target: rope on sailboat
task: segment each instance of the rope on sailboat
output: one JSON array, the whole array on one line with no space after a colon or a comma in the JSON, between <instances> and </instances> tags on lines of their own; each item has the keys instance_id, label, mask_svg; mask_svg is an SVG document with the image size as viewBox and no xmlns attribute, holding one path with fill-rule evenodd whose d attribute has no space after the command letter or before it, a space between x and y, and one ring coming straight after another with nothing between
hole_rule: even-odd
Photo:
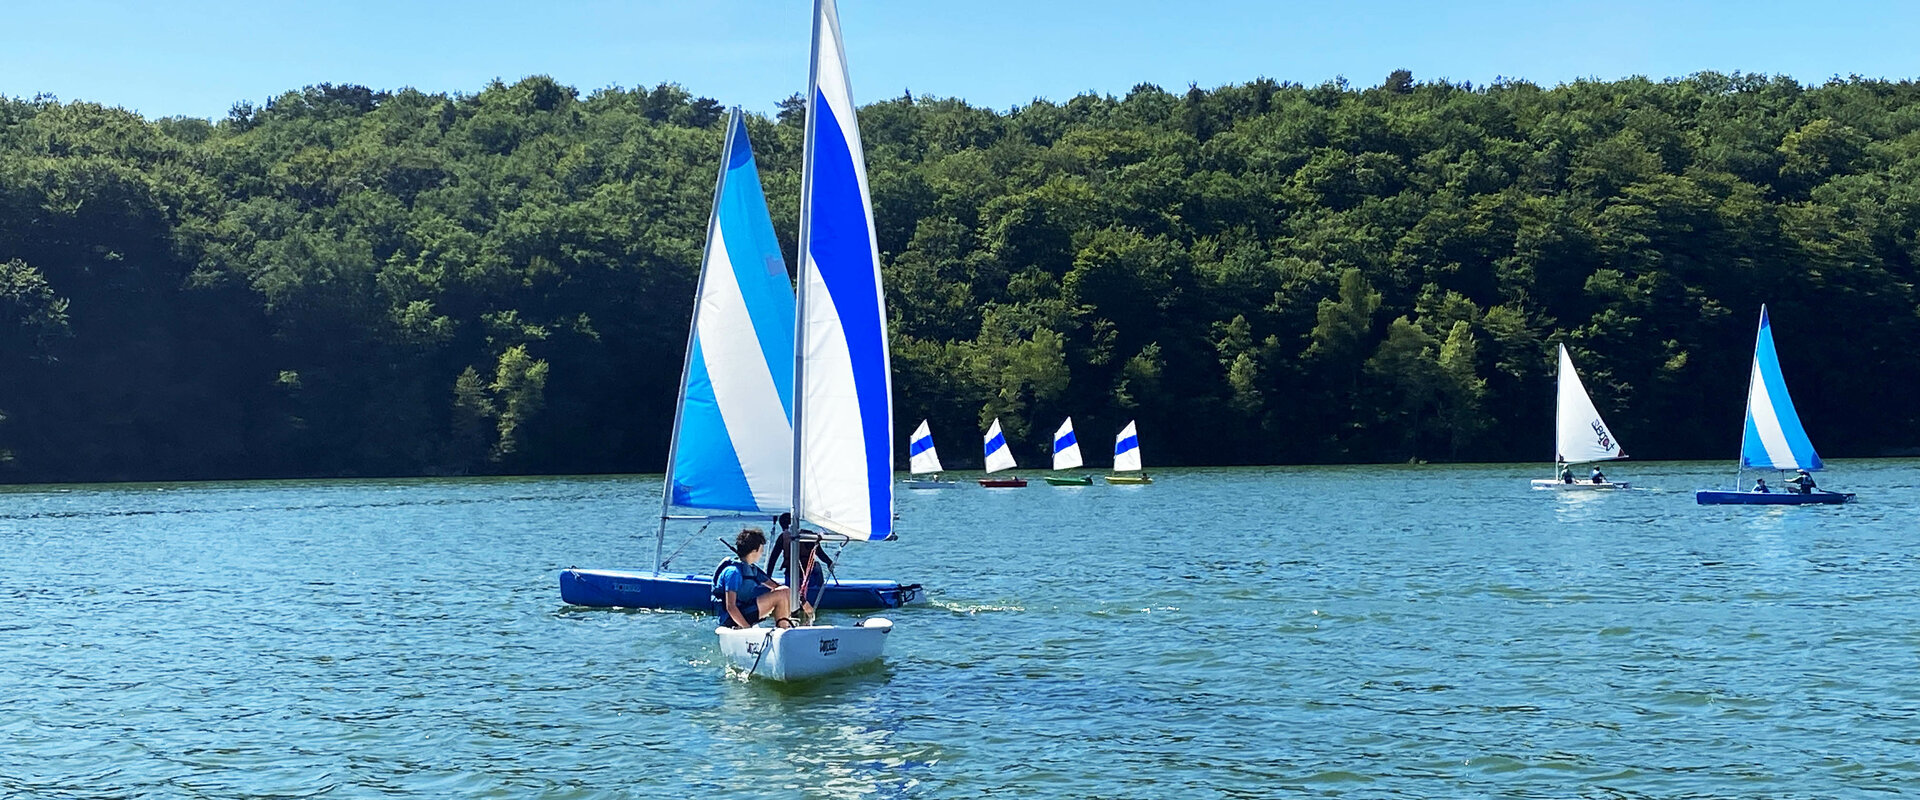
<instances>
[{"instance_id":1,"label":"rope on sailboat","mask_svg":"<svg viewBox=\"0 0 1920 800\"><path fill-rule=\"evenodd\" d=\"M664 571L672 560L679 555L681 551L693 541L693 539L702 534L714 523L710 520L689 536L668 555L661 563L659 568Z\"/></svg>"},{"instance_id":2,"label":"rope on sailboat","mask_svg":"<svg viewBox=\"0 0 1920 800\"><path fill-rule=\"evenodd\" d=\"M757 654L754 662L747 673L746 677L750 679L757 670L758 665L764 657L770 645L771 640L774 635L779 629L777 623L775 627L768 630L766 636L763 640L761 648Z\"/></svg>"}]
</instances>

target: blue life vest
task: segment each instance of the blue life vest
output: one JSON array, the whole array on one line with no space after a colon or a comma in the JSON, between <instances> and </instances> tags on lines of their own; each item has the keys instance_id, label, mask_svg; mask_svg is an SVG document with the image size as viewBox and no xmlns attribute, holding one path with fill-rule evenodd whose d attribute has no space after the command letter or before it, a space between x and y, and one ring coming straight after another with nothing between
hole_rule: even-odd
<instances>
[{"instance_id":1,"label":"blue life vest","mask_svg":"<svg viewBox=\"0 0 1920 800\"><path fill-rule=\"evenodd\" d=\"M725 603L726 590L721 584L721 577L729 566L737 566L741 568L743 581L758 585L770 579L767 573L755 564L745 563L736 558L729 558L722 561L715 570L710 583L710 596L716 603Z\"/></svg>"}]
</instances>

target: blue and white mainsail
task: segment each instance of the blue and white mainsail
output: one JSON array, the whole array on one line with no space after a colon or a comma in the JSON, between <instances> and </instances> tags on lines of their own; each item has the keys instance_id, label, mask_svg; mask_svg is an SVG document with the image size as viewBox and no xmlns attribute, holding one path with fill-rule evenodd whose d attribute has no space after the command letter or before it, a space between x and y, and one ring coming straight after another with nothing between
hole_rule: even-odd
<instances>
[{"instance_id":1,"label":"blue and white mainsail","mask_svg":"<svg viewBox=\"0 0 1920 800\"><path fill-rule=\"evenodd\" d=\"M909 460L910 472L914 474L938 473L943 471L930 431L929 421L924 420L910 437L909 452Z\"/></svg>"},{"instance_id":2,"label":"blue and white mainsail","mask_svg":"<svg viewBox=\"0 0 1920 800\"><path fill-rule=\"evenodd\" d=\"M1114 456L1114 471L1141 471L1142 465L1135 422L1131 420L1116 437Z\"/></svg>"},{"instance_id":3,"label":"blue and white mainsail","mask_svg":"<svg viewBox=\"0 0 1920 800\"><path fill-rule=\"evenodd\" d=\"M1082 466L1083 462L1070 417L1063 422L1054 435L1053 444L1053 470L1071 469Z\"/></svg>"},{"instance_id":4,"label":"blue and white mainsail","mask_svg":"<svg viewBox=\"0 0 1920 800\"><path fill-rule=\"evenodd\" d=\"M885 539L892 531L892 422L890 365L880 267L863 154L836 9L832 0L816 0L802 177L799 349L794 353L798 373L795 514L835 533L857 539Z\"/></svg>"},{"instance_id":5,"label":"blue and white mainsail","mask_svg":"<svg viewBox=\"0 0 1920 800\"><path fill-rule=\"evenodd\" d=\"M1782 375L1765 305L1762 306L1751 374L1741 458L1742 468L1771 468L1783 470L1821 470L1823 466L1800 422Z\"/></svg>"},{"instance_id":6,"label":"blue and white mainsail","mask_svg":"<svg viewBox=\"0 0 1920 800\"><path fill-rule=\"evenodd\" d=\"M984 437L984 468L986 472L991 473L1016 467L1016 462L1010 451L997 417L993 421Z\"/></svg>"},{"instance_id":7,"label":"blue and white mainsail","mask_svg":"<svg viewBox=\"0 0 1920 800\"><path fill-rule=\"evenodd\" d=\"M692 509L773 512L788 508L792 482L792 420L794 297L786 265L776 238L742 115L737 108L732 112L707 238L680 391L666 481L666 506Z\"/></svg>"}]
</instances>

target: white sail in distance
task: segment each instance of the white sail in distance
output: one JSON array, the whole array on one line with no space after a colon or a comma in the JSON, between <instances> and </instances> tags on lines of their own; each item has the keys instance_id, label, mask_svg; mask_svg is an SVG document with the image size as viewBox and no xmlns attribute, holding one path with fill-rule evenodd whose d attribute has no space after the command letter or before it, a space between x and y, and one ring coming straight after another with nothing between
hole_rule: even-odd
<instances>
[{"instance_id":1,"label":"white sail in distance","mask_svg":"<svg viewBox=\"0 0 1920 800\"><path fill-rule=\"evenodd\" d=\"M1556 443L1557 459L1561 462L1571 464L1611 460L1625 457L1620 444L1604 423L1582 383L1565 346L1560 344L1558 351L1559 357L1556 426Z\"/></svg>"},{"instance_id":2,"label":"white sail in distance","mask_svg":"<svg viewBox=\"0 0 1920 800\"><path fill-rule=\"evenodd\" d=\"M910 438L909 453L910 473L917 474L938 473L943 471L931 436L929 422L923 419Z\"/></svg>"},{"instance_id":3,"label":"white sail in distance","mask_svg":"<svg viewBox=\"0 0 1920 800\"><path fill-rule=\"evenodd\" d=\"M1065 419L1053 437L1053 470L1065 470L1082 466L1083 460L1072 425L1071 417Z\"/></svg>"},{"instance_id":4,"label":"white sail in distance","mask_svg":"<svg viewBox=\"0 0 1920 800\"><path fill-rule=\"evenodd\" d=\"M1116 437L1114 460L1114 467L1115 472L1138 471L1143 470L1135 422L1131 420Z\"/></svg>"},{"instance_id":5,"label":"white sail in distance","mask_svg":"<svg viewBox=\"0 0 1920 800\"><path fill-rule=\"evenodd\" d=\"M1015 468L1016 464L1002 432L1000 422L995 418L984 438L985 470L989 473Z\"/></svg>"}]
</instances>

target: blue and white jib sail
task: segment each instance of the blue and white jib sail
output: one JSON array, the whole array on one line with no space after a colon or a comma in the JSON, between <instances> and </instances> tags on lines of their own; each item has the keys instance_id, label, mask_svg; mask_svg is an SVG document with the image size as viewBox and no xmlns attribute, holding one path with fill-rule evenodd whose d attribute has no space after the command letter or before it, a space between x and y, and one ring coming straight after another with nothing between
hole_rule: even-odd
<instances>
[{"instance_id":1,"label":"blue and white jib sail","mask_svg":"<svg viewBox=\"0 0 1920 800\"><path fill-rule=\"evenodd\" d=\"M1070 416L1063 423L1053 436L1053 470L1063 470L1080 467L1083 463L1080 451L1072 426Z\"/></svg>"},{"instance_id":2,"label":"blue and white jib sail","mask_svg":"<svg viewBox=\"0 0 1920 800\"><path fill-rule=\"evenodd\" d=\"M991 424L984 437L985 471L989 473L1010 469L1017 465L1010 451L997 417Z\"/></svg>"},{"instance_id":3,"label":"blue and white jib sail","mask_svg":"<svg viewBox=\"0 0 1920 800\"><path fill-rule=\"evenodd\" d=\"M1118 472L1142 470L1142 465L1135 423L1131 420L1117 436L1114 454L1114 470Z\"/></svg>"},{"instance_id":4,"label":"blue and white jib sail","mask_svg":"<svg viewBox=\"0 0 1920 800\"><path fill-rule=\"evenodd\" d=\"M667 477L670 506L693 509L773 512L788 509L791 497L794 297L787 269L774 232L742 114L737 109L732 113L703 259Z\"/></svg>"},{"instance_id":5,"label":"blue and white jib sail","mask_svg":"<svg viewBox=\"0 0 1920 800\"><path fill-rule=\"evenodd\" d=\"M929 422L924 420L910 437L909 452L910 473L917 474L938 473L943 471L931 436Z\"/></svg>"},{"instance_id":6,"label":"blue and white jib sail","mask_svg":"<svg viewBox=\"0 0 1920 800\"><path fill-rule=\"evenodd\" d=\"M885 539L892 531L892 422L890 365L879 258L863 154L835 7L831 0L816 0L802 183L800 386L796 504L805 520L854 539Z\"/></svg>"},{"instance_id":7,"label":"blue and white jib sail","mask_svg":"<svg viewBox=\"0 0 1920 800\"><path fill-rule=\"evenodd\" d=\"M1821 470L1823 466L1800 422L1782 375L1765 305L1762 306L1751 374L1740 465L1746 468L1771 468L1783 470Z\"/></svg>"}]
</instances>

